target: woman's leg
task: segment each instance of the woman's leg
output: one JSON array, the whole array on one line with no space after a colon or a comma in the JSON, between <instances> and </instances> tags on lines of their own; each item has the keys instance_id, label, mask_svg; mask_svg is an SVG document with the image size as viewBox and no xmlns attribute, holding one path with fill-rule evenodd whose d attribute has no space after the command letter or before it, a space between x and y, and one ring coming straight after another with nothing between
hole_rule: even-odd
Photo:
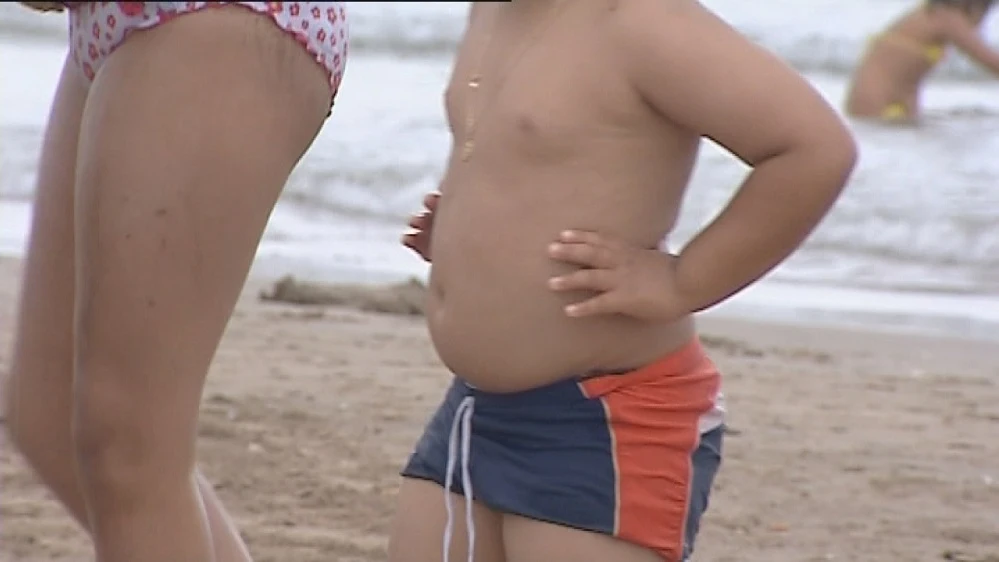
<instances>
[{"instance_id":1,"label":"woman's leg","mask_svg":"<svg viewBox=\"0 0 999 562\"><path fill-rule=\"evenodd\" d=\"M85 529L89 532L86 508L78 483L71 432L73 372L74 248L73 190L80 121L87 93L78 70L69 59L61 74L42 148L31 231L23 279L11 371L4 388L6 427L11 439L42 481ZM231 524L210 484L199 475L199 485L207 513L217 560L250 560L245 545Z\"/></svg>"},{"instance_id":2,"label":"woman's leg","mask_svg":"<svg viewBox=\"0 0 999 562\"><path fill-rule=\"evenodd\" d=\"M297 43L261 16L236 8L224 8L185 15L128 39L103 66L91 88L83 119L77 179L76 227L75 408L72 426L82 487L99 562L212 561L205 514L194 476L196 421L205 374L243 284L268 216L289 174L318 132L329 107L330 88L324 73Z\"/></svg>"},{"instance_id":3,"label":"woman's leg","mask_svg":"<svg viewBox=\"0 0 999 562\"><path fill-rule=\"evenodd\" d=\"M80 123L87 92L71 59L67 59L60 77L43 142L33 208L32 224L22 280L11 372L4 392L7 426L11 439L41 479L69 509L78 522L85 523L86 517L76 479L70 430L70 414L72 407L73 346L72 327L74 300L74 256L73 217L75 164Z\"/></svg>"}]
</instances>

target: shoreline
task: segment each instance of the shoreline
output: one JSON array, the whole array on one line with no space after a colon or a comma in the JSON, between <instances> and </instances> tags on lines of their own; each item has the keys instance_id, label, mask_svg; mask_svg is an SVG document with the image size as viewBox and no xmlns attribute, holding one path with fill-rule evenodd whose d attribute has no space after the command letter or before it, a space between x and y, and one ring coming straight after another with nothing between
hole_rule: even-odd
<instances>
[{"instance_id":1,"label":"shoreline","mask_svg":"<svg viewBox=\"0 0 999 562\"><path fill-rule=\"evenodd\" d=\"M999 461L999 442L994 438L999 416L999 357L986 342L703 317L698 323L703 343L723 374L729 415L724 460L698 540L697 558L719 562L800 562L804 560L876 560L994 562L999 545ZM199 462L240 526L256 562L383 561L399 482L398 471L451 379L433 351L422 317L364 312L350 306L307 306L261 301L259 294L271 285L257 277L247 283L211 368L201 409ZM86 538L37 482L0 431L0 562L31 561L68 562L90 558ZM0 375L8 370L20 261L0 257Z\"/></svg>"},{"instance_id":2,"label":"shoreline","mask_svg":"<svg viewBox=\"0 0 999 562\"><path fill-rule=\"evenodd\" d=\"M766 279L732 298L699 315L700 318L796 325L805 328L829 328L882 333L963 339L984 342L999 342L999 298L991 295L892 291L873 289L849 288L818 284L797 284ZM283 256L273 250L265 238L251 269L247 284L264 285L287 275L315 283L349 283L373 286L403 282L413 277L425 283L427 268L415 257L401 264L418 270L378 269L344 265L319 265L310 257ZM0 219L8 228L0 230L0 260L23 260L23 251L18 250L26 238L9 233L15 230L26 232L30 224L30 202L8 202L0 212ZM387 256L394 251L369 243L373 249Z\"/></svg>"}]
</instances>

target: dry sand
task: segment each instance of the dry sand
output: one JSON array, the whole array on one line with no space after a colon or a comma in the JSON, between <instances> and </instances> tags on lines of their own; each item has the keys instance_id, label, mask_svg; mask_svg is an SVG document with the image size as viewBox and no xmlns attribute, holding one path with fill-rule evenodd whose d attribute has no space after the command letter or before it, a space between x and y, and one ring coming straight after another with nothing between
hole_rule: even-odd
<instances>
[{"instance_id":1,"label":"dry sand","mask_svg":"<svg viewBox=\"0 0 999 562\"><path fill-rule=\"evenodd\" d=\"M701 535L697 560L718 562L899 561L999 562L999 350L982 343L705 319L701 324L706 345L725 372L731 425L725 461ZM354 297L338 308L260 301L258 282L247 288L213 367L204 403L200 446L203 467L238 520L258 562L383 561L399 468L450 377L436 359L420 317L359 311ZM92 561L86 541L3 441L0 456L0 561ZM0 259L0 371L7 371L19 262Z\"/></svg>"}]
</instances>

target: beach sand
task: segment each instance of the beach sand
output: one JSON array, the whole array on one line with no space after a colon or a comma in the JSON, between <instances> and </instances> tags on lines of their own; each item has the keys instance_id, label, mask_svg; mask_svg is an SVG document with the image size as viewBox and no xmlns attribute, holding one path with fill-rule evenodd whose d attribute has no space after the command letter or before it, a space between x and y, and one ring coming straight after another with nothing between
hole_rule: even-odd
<instances>
[{"instance_id":1,"label":"beach sand","mask_svg":"<svg viewBox=\"0 0 999 562\"><path fill-rule=\"evenodd\" d=\"M697 560L718 562L903 561L999 562L999 352L987 343L706 319L701 322L705 344L725 374L731 426L724 462L698 544ZM357 311L355 298L336 308L260 301L261 281L249 284L214 363L204 401L200 447L202 464L243 529L258 562L383 561L400 468L449 379L431 346L421 317ZM39 486L5 440L0 445L0 561L92 561L85 537ZM19 262L0 259L0 371L8 370Z\"/></svg>"}]
</instances>

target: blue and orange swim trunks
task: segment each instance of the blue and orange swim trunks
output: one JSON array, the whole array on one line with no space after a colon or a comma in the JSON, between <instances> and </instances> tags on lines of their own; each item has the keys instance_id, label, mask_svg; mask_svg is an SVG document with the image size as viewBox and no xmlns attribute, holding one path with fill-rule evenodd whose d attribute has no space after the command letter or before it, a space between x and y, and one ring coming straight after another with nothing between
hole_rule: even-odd
<instances>
[{"instance_id":1,"label":"blue and orange swim trunks","mask_svg":"<svg viewBox=\"0 0 999 562\"><path fill-rule=\"evenodd\" d=\"M712 410L719 395L720 374L696 339L652 364L630 372L569 379L528 391L504 394L482 392L456 377L401 474L406 477L430 480L463 496L468 489L475 500L495 510L573 528L606 534L653 550L670 562L687 559L710 486L720 461L722 426L701 434L700 420Z\"/></svg>"}]
</instances>

